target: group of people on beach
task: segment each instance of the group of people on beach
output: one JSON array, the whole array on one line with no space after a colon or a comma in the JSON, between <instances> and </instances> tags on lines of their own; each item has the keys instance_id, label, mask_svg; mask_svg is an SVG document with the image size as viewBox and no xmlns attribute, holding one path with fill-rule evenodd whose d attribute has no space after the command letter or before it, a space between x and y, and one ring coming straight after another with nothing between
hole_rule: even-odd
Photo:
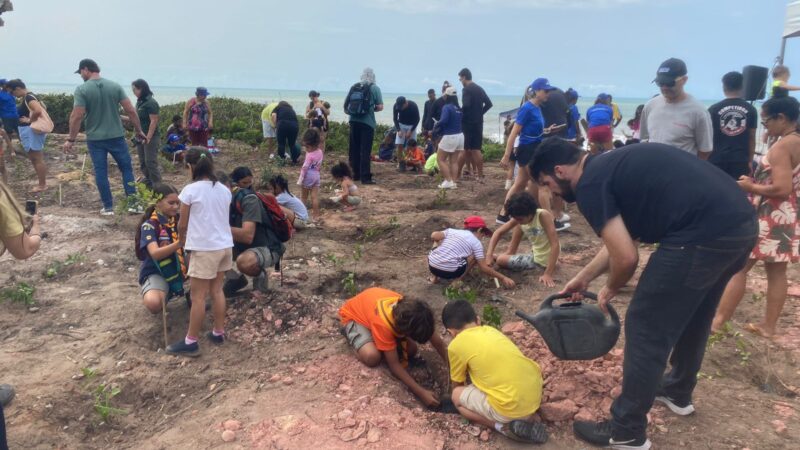
<instances>
[{"instance_id":1,"label":"group of people on beach","mask_svg":"<svg viewBox=\"0 0 800 450\"><path fill-rule=\"evenodd\" d=\"M574 423L575 435L589 443L629 449L648 449L647 412L657 400L679 415L694 413L693 393L708 337L730 319L743 294L746 274L758 261L764 261L768 276L767 312L763 323L746 325L748 330L771 338L787 294L786 266L800 259L800 132L800 103L788 94L788 68L775 67L773 96L762 105L761 121L772 146L758 162L754 157L757 111L742 98L742 73L730 72L722 78L725 100L707 109L684 91L689 75L684 61L672 57L658 67L654 81L661 91L629 122L637 140L618 148L609 144L608 129L620 124L608 96L600 96L585 120L591 151L583 151L576 91L561 91L541 76L531 83L507 136L501 164L513 177L496 220L501 226L493 233L481 216L466 216L461 227L432 232L432 248L427 257L432 282L459 280L475 268L510 289L517 283L497 269L541 271L539 282L554 287L560 247L557 233L570 223L562 202L574 203L604 244L592 260L561 289L579 300L594 279L607 275L597 297L603 311L638 269L638 243L658 244L641 274L627 312L622 391L611 407L611 421ZM165 348L168 354L197 356L209 296L214 324L205 336L212 344L224 344L226 299L253 281L253 292L264 292L291 236L320 219L319 190L330 107L312 90L305 116L310 126L300 139L305 153L298 180L303 200L293 196L283 175L266 180L270 192L259 192L251 168L238 166L229 174L216 170L212 148L213 114L205 87L186 103L183 116L172 119L167 145L175 134L190 181L181 191L162 182L157 162L159 107L144 79L132 82L135 107L119 85L100 76L98 63L85 58L77 69L84 81L77 89L64 151L71 154L82 122L105 215L114 214L107 172L107 155L115 158L127 194L133 194L135 179L122 121L132 124L143 181L155 195L155 203L131 208L143 214L135 238L143 303L151 313L164 312L167 301L184 294L190 306L187 336ZM452 411L519 441L541 443L548 439L544 424L529 420L540 406L543 387L541 369L500 332L483 324L467 301L451 301L441 312L441 323L453 340L445 347L429 304L383 287L372 287L345 301L339 312L343 334L361 362L371 367L383 362L426 406ZM455 88L446 82L438 99L431 90L421 118L416 104L400 96L393 106L396 159L419 169L416 127L421 125L423 138L435 151L442 189L455 189L467 170L479 182L483 181L482 117L493 105L466 67L458 75L463 87L461 105ZM384 108L373 70L366 68L342 105L350 122L349 162L336 163L329 171L341 188L333 200L349 210L361 203L359 186L375 184L371 168L376 113ZM1 184L2 242L17 259L31 256L41 243L38 214L28 232L23 229L24 214L6 187ZM23 100L16 129L3 123L8 138L16 132L35 166L42 156L46 134L26 129L44 115L45 107L18 79L6 82L3 91ZM419 363L418 345L429 342L449 365L453 387L449 404L417 383L406 369ZM280 102L262 112L263 132L278 139L278 156L299 164L301 154L294 146L299 133L298 118L288 103ZM496 252L503 236L512 233L507 251ZM530 242L530 252L518 252L524 237ZM491 236L487 251L480 240Z\"/></svg>"}]
</instances>

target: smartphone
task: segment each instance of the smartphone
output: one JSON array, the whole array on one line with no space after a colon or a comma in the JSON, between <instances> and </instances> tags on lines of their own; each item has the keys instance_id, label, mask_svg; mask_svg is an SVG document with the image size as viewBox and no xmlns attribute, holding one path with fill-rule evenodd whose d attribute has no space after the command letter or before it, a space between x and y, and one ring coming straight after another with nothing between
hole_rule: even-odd
<instances>
[{"instance_id":1,"label":"smartphone","mask_svg":"<svg viewBox=\"0 0 800 450\"><path fill-rule=\"evenodd\" d=\"M37 213L38 205L38 201L34 200L27 200L25 205L25 209L28 214L30 215L34 215Z\"/></svg>"}]
</instances>

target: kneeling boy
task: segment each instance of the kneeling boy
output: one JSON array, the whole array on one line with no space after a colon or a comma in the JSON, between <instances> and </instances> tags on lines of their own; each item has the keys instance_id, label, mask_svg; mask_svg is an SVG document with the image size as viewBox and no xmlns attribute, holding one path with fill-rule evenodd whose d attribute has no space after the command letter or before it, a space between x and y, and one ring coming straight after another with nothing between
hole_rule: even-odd
<instances>
[{"instance_id":1,"label":"kneeling boy","mask_svg":"<svg viewBox=\"0 0 800 450\"><path fill-rule=\"evenodd\" d=\"M442 322L453 338L448 348L451 378L455 387L452 393L452 401L462 415L471 421L491 428L514 440L533 443L544 443L548 439L544 424L526 421L540 407L543 383L540 369L537 363L524 356L512 341L495 328L481 325L471 305L466 301L460 300L447 303L442 312ZM464 386L468 374L472 384Z\"/></svg>"},{"instance_id":2,"label":"kneeling boy","mask_svg":"<svg viewBox=\"0 0 800 450\"><path fill-rule=\"evenodd\" d=\"M439 405L438 395L422 387L412 378L406 369L409 359L417 353L417 344L423 344L429 341L445 361L446 354L443 342L435 330L435 325L432 310L424 301L404 299L402 295L387 289L373 287L365 290L345 302L339 311L343 332L349 344L355 349L358 359L369 367L377 366L384 357L392 374L399 379L428 407L435 407Z\"/></svg>"}]
</instances>

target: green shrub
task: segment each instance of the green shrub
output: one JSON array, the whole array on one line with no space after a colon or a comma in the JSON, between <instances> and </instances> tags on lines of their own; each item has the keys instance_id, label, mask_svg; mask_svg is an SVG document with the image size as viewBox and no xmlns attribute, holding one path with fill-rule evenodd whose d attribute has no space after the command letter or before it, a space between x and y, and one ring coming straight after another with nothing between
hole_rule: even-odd
<instances>
[{"instance_id":1,"label":"green shrub","mask_svg":"<svg viewBox=\"0 0 800 450\"><path fill-rule=\"evenodd\" d=\"M46 105L47 111L54 123L54 133L65 134L69 132L69 117L73 107L73 95L67 94L42 94L37 97Z\"/></svg>"}]
</instances>

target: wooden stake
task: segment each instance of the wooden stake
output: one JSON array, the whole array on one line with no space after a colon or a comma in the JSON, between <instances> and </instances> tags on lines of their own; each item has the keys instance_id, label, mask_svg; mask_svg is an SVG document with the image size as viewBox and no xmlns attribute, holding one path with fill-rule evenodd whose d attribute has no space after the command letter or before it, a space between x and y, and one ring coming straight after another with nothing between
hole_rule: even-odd
<instances>
[{"instance_id":1,"label":"wooden stake","mask_svg":"<svg viewBox=\"0 0 800 450\"><path fill-rule=\"evenodd\" d=\"M85 153L83 156L81 171L79 180L82 181L83 181L83 176L85 168L86 159L87 155Z\"/></svg>"},{"instance_id":2,"label":"wooden stake","mask_svg":"<svg viewBox=\"0 0 800 450\"><path fill-rule=\"evenodd\" d=\"M59 206L62 207L63 207L62 198L62 185L63 184L59 183Z\"/></svg>"},{"instance_id":3,"label":"wooden stake","mask_svg":"<svg viewBox=\"0 0 800 450\"><path fill-rule=\"evenodd\" d=\"M168 346L167 326L166 313L166 298L165 296L162 300L162 312L163 326L165 350Z\"/></svg>"}]
</instances>

